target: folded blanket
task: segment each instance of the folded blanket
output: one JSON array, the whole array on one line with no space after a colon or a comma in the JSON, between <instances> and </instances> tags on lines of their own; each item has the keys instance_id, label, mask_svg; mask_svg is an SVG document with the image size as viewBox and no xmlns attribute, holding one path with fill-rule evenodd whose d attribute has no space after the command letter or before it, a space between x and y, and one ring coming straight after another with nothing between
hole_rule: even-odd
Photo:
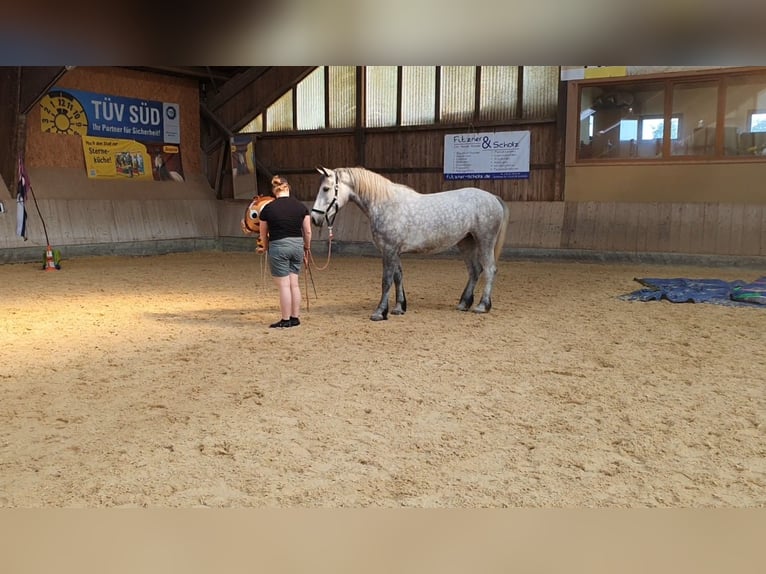
<instances>
[{"instance_id":1,"label":"folded blanket","mask_svg":"<svg viewBox=\"0 0 766 574\"><path fill-rule=\"evenodd\" d=\"M766 277L762 277L751 283L743 281L727 281L716 279L660 278L636 278L634 279L646 288L621 296L625 299L642 301L665 300L676 303L690 302L697 303L707 303L736 306L766 306Z\"/></svg>"},{"instance_id":2,"label":"folded blanket","mask_svg":"<svg viewBox=\"0 0 766 574\"><path fill-rule=\"evenodd\" d=\"M766 277L762 277L751 283L732 287L731 300L754 304L766 305Z\"/></svg>"}]
</instances>

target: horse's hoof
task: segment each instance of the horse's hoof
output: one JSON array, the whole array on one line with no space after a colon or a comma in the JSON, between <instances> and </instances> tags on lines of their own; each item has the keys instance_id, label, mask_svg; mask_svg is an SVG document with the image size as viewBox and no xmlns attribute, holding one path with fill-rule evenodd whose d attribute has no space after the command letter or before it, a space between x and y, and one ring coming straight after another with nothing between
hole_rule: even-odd
<instances>
[{"instance_id":1,"label":"horse's hoof","mask_svg":"<svg viewBox=\"0 0 766 574\"><path fill-rule=\"evenodd\" d=\"M457 305L456 309L460 311L468 311L469 309L469 307L462 303L461 303Z\"/></svg>"},{"instance_id":2,"label":"horse's hoof","mask_svg":"<svg viewBox=\"0 0 766 574\"><path fill-rule=\"evenodd\" d=\"M489 312L489 307L487 307L483 305L477 305L473 310L474 313L478 313L481 314Z\"/></svg>"},{"instance_id":3,"label":"horse's hoof","mask_svg":"<svg viewBox=\"0 0 766 574\"><path fill-rule=\"evenodd\" d=\"M391 312L392 315L402 315L406 312L404 310L398 309L393 309Z\"/></svg>"},{"instance_id":4,"label":"horse's hoof","mask_svg":"<svg viewBox=\"0 0 766 574\"><path fill-rule=\"evenodd\" d=\"M378 321L387 320L387 317L383 315L379 314L373 314L370 318L370 320L374 321Z\"/></svg>"}]
</instances>

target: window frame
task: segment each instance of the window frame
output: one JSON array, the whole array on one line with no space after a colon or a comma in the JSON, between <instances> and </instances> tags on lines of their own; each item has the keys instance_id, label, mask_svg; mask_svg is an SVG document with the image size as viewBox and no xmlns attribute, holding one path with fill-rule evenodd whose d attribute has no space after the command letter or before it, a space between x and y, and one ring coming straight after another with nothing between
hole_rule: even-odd
<instances>
[{"instance_id":1,"label":"window frame","mask_svg":"<svg viewBox=\"0 0 766 574\"><path fill-rule=\"evenodd\" d=\"M671 122L673 117L679 117L679 140L682 133L683 111L673 114L673 88L680 84L715 82L717 87L716 114L716 126L725 126L727 89L732 79L752 78L756 83L761 82L766 83L766 67L748 67L735 69L719 69L714 72L683 72L647 75L639 77L600 78L589 80L570 81L569 96L570 104L567 123L568 157L567 164L582 166L705 163L717 163L762 162L766 161L766 156L754 155L726 155L724 136L724 129L717 129L714 150L712 155L672 155L672 144L675 140L670 140ZM664 130L662 144L662 152L660 157L580 157L581 123L579 119L582 112L582 95L584 89L599 86L617 87L622 86L637 87L646 84L661 84L664 92ZM756 109L751 113L766 113L766 109ZM753 121L748 113L748 125Z\"/></svg>"}]
</instances>

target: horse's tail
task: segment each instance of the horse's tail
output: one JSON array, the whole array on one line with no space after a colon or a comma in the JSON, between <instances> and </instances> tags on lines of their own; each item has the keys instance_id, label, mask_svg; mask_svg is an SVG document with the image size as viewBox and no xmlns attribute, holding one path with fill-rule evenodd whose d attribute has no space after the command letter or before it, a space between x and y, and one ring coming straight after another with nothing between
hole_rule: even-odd
<instances>
[{"instance_id":1,"label":"horse's tail","mask_svg":"<svg viewBox=\"0 0 766 574\"><path fill-rule=\"evenodd\" d=\"M510 210L507 203L499 197L496 197L501 204L503 209L503 215L500 227L496 239L494 250L495 261L498 262L503 248L504 246L507 229L510 218Z\"/></svg>"}]
</instances>

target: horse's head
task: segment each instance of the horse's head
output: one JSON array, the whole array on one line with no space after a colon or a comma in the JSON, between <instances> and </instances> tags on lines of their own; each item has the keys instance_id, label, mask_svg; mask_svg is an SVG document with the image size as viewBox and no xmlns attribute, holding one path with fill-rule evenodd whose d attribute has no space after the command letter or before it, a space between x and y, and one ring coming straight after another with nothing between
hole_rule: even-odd
<instances>
[{"instance_id":1,"label":"horse's head","mask_svg":"<svg viewBox=\"0 0 766 574\"><path fill-rule=\"evenodd\" d=\"M332 170L322 167L318 167L317 170L322 176L316 198L311 210L311 218L314 225L321 227L326 221L328 226L332 227L335 217L340 209L346 202L348 195L347 185L341 181L339 170Z\"/></svg>"},{"instance_id":2,"label":"horse's head","mask_svg":"<svg viewBox=\"0 0 766 574\"><path fill-rule=\"evenodd\" d=\"M259 217L263 207L275 199L273 196L259 196L261 195L255 197L249 205L242 221L242 228L245 233L254 234L252 233L258 234L260 231L260 221Z\"/></svg>"}]
</instances>

